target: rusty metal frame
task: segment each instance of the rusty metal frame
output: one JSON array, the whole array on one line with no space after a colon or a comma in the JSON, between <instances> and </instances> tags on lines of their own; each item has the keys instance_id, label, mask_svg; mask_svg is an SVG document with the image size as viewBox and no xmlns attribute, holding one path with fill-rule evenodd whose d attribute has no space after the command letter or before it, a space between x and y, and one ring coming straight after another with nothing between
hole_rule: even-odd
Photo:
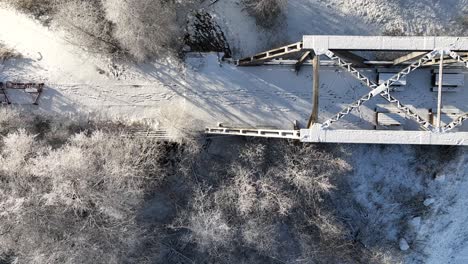
<instances>
[{"instance_id":1,"label":"rusty metal frame","mask_svg":"<svg viewBox=\"0 0 468 264\"><path fill-rule=\"evenodd\" d=\"M6 83L0 82L0 90L2 94L5 98L5 102L2 103L12 104L11 103L11 101L8 96L6 92L7 89L22 90L26 93L30 94L31 95L33 100L32 104L37 105L40 97L43 91L43 89L45 85L44 83L27 83L13 82L7 81Z\"/></svg>"}]
</instances>

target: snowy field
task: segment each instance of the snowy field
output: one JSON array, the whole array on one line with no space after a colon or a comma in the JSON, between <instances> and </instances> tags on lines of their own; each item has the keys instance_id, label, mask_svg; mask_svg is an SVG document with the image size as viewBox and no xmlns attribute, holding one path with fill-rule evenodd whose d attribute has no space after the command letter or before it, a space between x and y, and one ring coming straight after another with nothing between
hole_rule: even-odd
<instances>
[{"instance_id":1,"label":"snowy field","mask_svg":"<svg viewBox=\"0 0 468 264\"><path fill-rule=\"evenodd\" d=\"M47 86L38 106L29 106L26 98L13 98L13 102L35 111L105 116L117 118L169 120L169 116L191 117L199 128L219 121L254 126L292 127L292 120L306 121L310 112L311 90L311 67L304 67L298 77L290 68L266 67L261 69L239 68L220 62L217 54L189 55L185 65L172 58L142 65L124 64L82 50L69 42L66 33L51 30L25 16L7 9L0 9L0 41L22 54L24 58L12 60L0 65L0 79L15 81L32 81L45 82ZM367 211L380 215L373 230L381 227L382 235L399 247L403 238L408 244L407 263L445 263L460 264L468 262L468 214L466 210L468 203L468 150L464 147L456 157L452 157L436 175L426 175L419 162L430 161L416 158L412 147L356 146L349 149L354 170L351 174L353 191ZM456 20L467 8L468 0L433 1L429 0L406 1L292 0L289 4L285 22L274 32L258 29L252 19L248 19L237 1L221 1L208 7L224 31L236 57L247 55L279 45L300 40L303 34L339 34L368 35L397 31L413 35L424 34L464 34ZM337 74L332 70L323 73L325 84L348 87L349 96L355 98L367 90L344 73ZM406 215L404 208L410 203L425 209L419 215ZM396 195L403 192L422 195L420 200L410 201ZM395 224L402 219L408 227L406 233L395 233ZM337 94L329 96L339 101L344 95ZM325 115L339 109L323 109ZM428 156L440 158L437 153Z\"/></svg>"}]
</instances>

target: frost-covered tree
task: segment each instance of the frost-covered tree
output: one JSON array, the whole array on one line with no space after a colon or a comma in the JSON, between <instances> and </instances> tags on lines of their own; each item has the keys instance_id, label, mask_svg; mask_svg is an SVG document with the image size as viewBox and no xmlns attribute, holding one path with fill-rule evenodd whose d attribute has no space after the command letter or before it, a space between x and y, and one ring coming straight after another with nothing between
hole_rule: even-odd
<instances>
[{"instance_id":1,"label":"frost-covered tree","mask_svg":"<svg viewBox=\"0 0 468 264\"><path fill-rule=\"evenodd\" d=\"M141 250L139 246L145 226L136 224L136 215L146 196L164 177L163 170L159 161L165 149L156 141L144 139L130 139L122 138L117 134L98 130L92 133L80 133L69 136L65 142L57 144L56 136L70 133L70 127L64 126L53 132L55 125L51 124L37 135L30 132L39 132L35 126L15 130L13 121L22 124L32 120L22 119L21 114L10 113L20 120L0 119L1 124L10 123L8 132L0 140L0 260L7 257L13 261L5 263L107 263L140 262L140 256L129 254L136 250Z\"/></svg>"},{"instance_id":2,"label":"frost-covered tree","mask_svg":"<svg viewBox=\"0 0 468 264\"><path fill-rule=\"evenodd\" d=\"M268 28L274 26L282 15L286 8L288 0L242 0L245 7L249 14L253 16L256 20L257 24L263 27Z\"/></svg>"},{"instance_id":3,"label":"frost-covered tree","mask_svg":"<svg viewBox=\"0 0 468 264\"><path fill-rule=\"evenodd\" d=\"M34 15L35 17L39 17L43 15L50 15L54 8L55 1L59 1L57 0L2 0L1 2L5 2L12 5L13 6L19 10Z\"/></svg>"},{"instance_id":4,"label":"frost-covered tree","mask_svg":"<svg viewBox=\"0 0 468 264\"><path fill-rule=\"evenodd\" d=\"M124 0L107 0L103 1L108 19L115 25L114 37L129 54L141 61L169 50L174 50L178 48L177 40L181 37L181 28L177 21L177 4L171 1L155 0L142 0L138 1Z\"/></svg>"},{"instance_id":5,"label":"frost-covered tree","mask_svg":"<svg viewBox=\"0 0 468 264\"><path fill-rule=\"evenodd\" d=\"M54 16L54 24L60 28L64 28L71 34L70 42L71 42L88 50L106 54L120 52L120 44L113 38L113 25L106 17L101 1L88 1L68 0L60 3L57 7L56 13Z\"/></svg>"}]
</instances>

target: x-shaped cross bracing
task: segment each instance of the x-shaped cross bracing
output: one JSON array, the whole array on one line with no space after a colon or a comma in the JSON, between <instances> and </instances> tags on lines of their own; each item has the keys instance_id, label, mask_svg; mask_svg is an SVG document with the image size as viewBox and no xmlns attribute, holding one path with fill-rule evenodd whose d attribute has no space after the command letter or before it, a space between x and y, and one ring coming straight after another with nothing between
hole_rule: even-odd
<instances>
[{"instance_id":1,"label":"x-shaped cross bracing","mask_svg":"<svg viewBox=\"0 0 468 264\"><path fill-rule=\"evenodd\" d=\"M395 106L409 117L416 121L424 130L431 130L435 131L434 126L429 122L414 112L408 107L404 105L390 94L390 86L400 80L425 64L436 56L442 54L440 52L447 53L447 51L437 49L430 52L425 55L420 59L402 70L383 83L379 85L372 81L367 77L352 66L352 64L347 62L335 55L332 51L328 50L324 53L327 56L331 59L337 62L338 65L348 71L354 77L365 84L371 91L356 101L351 104L331 118L322 124L322 128L328 128L333 123L338 121L377 95L379 95L389 102L395 105ZM459 125L466 119L468 119L468 115L464 114L453 123L442 129L443 132L447 131L453 127ZM453 52L449 52L451 56L462 62L467 62L460 56Z\"/></svg>"},{"instance_id":2,"label":"x-shaped cross bracing","mask_svg":"<svg viewBox=\"0 0 468 264\"><path fill-rule=\"evenodd\" d=\"M465 120L468 120L468 113L465 113L456 118L456 120L451 123L447 125L442 128L442 132L447 132L457 127L462 125ZM457 53L452 51L452 52L449 53L451 57L457 61L463 63L467 69L468 67L468 61L466 60L461 56Z\"/></svg>"},{"instance_id":3,"label":"x-shaped cross bracing","mask_svg":"<svg viewBox=\"0 0 468 264\"><path fill-rule=\"evenodd\" d=\"M354 109L358 108L366 102L372 99L374 96L379 95L389 102L393 104L408 117L414 120L425 130L446 132L456 127L461 125L464 121L468 119L468 112L457 117L455 121L441 128L436 128L428 121L403 104L397 99L390 94L390 86L415 70L432 60L438 55L450 55L456 61L464 64L468 69L468 61L458 54L449 50L437 49L426 54L418 60L395 75L380 85L377 84L353 67L353 64L348 62L344 59L329 50L322 52L314 50L316 54L324 54L333 60L341 67L350 73L354 77L365 84L371 91L355 102L351 104L331 118L322 124L322 128L327 128L333 123L338 121L345 116L351 113ZM256 65L265 61L270 60L290 54L296 53L302 51L302 42L298 42L293 44L245 58L238 61L238 65L242 66L247 65ZM307 52L299 61L296 66L300 66L311 52Z\"/></svg>"}]
</instances>

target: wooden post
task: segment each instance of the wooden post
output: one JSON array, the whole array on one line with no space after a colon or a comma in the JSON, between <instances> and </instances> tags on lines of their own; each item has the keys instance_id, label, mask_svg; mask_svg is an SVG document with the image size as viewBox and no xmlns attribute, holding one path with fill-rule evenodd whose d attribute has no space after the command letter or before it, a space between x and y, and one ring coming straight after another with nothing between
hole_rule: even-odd
<instances>
[{"instance_id":1,"label":"wooden post","mask_svg":"<svg viewBox=\"0 0 468 264\"><path fill-rule=\"evenodd\" d=\"M439 64L439 68L438 93L438 104L437 109L438 115L436 127L439 129L440 129L441 125L441 117L442 99L442 91L443 73L443 65L444 53L445 52L441 51L441 55Z\"/></svg>"},{"instance_id":2,"label":"wooden post","mask_svg":"<svg viewBox=\"0 0 468 264\"><path fill-rule=\"evenodd\" d=\"M320 59L319 55L315 55L312 62L313 64L313 101L312 99L313 106L312 113L309 120L308 124L308 128L311 128L313 124L317 123L318 121L319 109L319 85L320 87L319 73Z\"/></svg>"}]
</instances>

